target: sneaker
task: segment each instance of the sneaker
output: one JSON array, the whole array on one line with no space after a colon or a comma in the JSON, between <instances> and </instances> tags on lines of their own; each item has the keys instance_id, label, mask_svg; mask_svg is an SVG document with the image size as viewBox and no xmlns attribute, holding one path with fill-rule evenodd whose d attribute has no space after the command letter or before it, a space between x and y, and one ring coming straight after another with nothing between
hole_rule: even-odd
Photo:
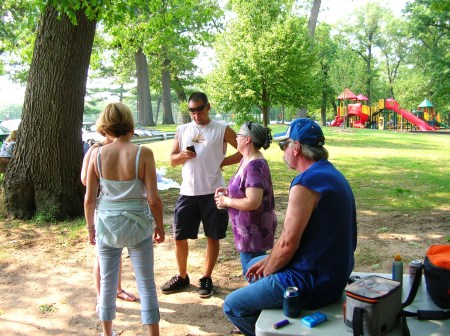
<instances>
[{"instance_id":1,"label":"sneaker","mask_svg":"<svg viewBox=\"0 0 450 336\"><path fill-rule=\"evenodd\" d=\"M213 292L213 283L211 278L209 277L203 277L199 280L200 286L200 287L198 291L199 296L202 298L206 298L211 296Z\"/></svg>"},{"instance_id":2,"label":"sneaker","mask_svg":"<svg viewBox=\"0 0 450 336\"><path fill-rule=\"evenodd\" d=\"M179 291L189 286L190 285L190 281L188 275L185 276L187 277L183 279L180 275L175 275L167 282L162 286L161 287L161 291L165 294L169 294L174 292Z\"/></svg>"}]
</instances>

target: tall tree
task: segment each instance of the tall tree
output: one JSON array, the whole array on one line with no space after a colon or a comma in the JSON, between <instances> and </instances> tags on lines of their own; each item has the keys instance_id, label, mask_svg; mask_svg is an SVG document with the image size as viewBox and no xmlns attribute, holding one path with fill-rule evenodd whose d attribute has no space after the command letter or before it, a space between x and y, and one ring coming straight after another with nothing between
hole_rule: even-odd
<instances>
[{"instance_id":1,"label":"tall tree","mask_svg":"<svg viewBox=\"0 0 450 336\"><path fill-rule=\"evenodd\" d=\"M315 47L317 51L320 68L321 97L320 110L322 125L326 126L327 114L327 105L335 100L336 92L332 87L332 84L330 79L331 75L331 66L335 60L338 48L337 44L331 37L331 27L326 24L320 24L315 35Z\"/></svg>"},{"instance_id":2,"label":"tall tree","mask_svg":"<svg viewBox=\"0 0 450 336\"><path fill-rule=\"evenodd\" d=\"M164 47L163 46L162 54L163 56L161 72L162 92L163 114L163 124L174 124L174 121L172 111L171 90L171 86L170 79L171 81L170 68L170 60Z\"/></svg>"},{"instance_id":3,"label":"tall tree","mask_svg":"<svg viewBox=\"0 0 450 336\"><path fill-rule=\"evenodd\" d=\"M171 80L176 77L181 78L191 75L194 68L193 61L197 54L196 46L207 43L211 38L211 31L215 26L214 22L222 13L216 0L194 0L190 1L180 0L153 1L147 2L140 0L131 0L128 5L134 9L133 13L128 16L125 21L106 26L113 39L112 44L118 47L118 52L123 49L136 50L141 49L147 58L149 70L150 87L162 90L164 115L163 123L170 124L174 123L171 105Z\"/></svg>"},{"instance_id":4,"label":"tall tree","mask_svg":"<svg viewBox=\"0 0 450 336\"><path fill-rule=\"evenodd\" d=\"M394 84L399 73L400 65L406 62L406 59L410 51L411 41L406 30L407 23L403 20L399 18L396 18L389 13L385 13L385 19L386 23L382 28L382 33L378 42L378 46L381 50L385 65L387 80L388 78L388 96L394 98L395 98L394 89Z\"/></svg>"},{"instance_id":5,"label":"tall tree","mask_svg":"<svg viewBox=\"0 0 450 336\"><path fill-rule=\"evenodd\" d=\"M450 110L450 105L448 93L450 90L450 56L449 52L450 48L450 0L417 0L406 5L406 18L409 23L411 38L418 42L413 45L414 56L416 65L416 70L422 72L424 77L428 79L426 89L418 94L425 95L444 110Z\"/></svg>"},{"instance_id":6,"label":"tall tree","mask_svg":"<svg viewBox=\"0 0 450 336\"><path fill-rule=\"evenodd\" d=\"M268 125L270 105L281 104L288 106L305 106L307 101L313 97L316 86L312 75L316 66L315 58L307 28L306 20L291 15L291 2L281 0L268 2L263 0L255 0L249 1L239 0L231 2L231 8L236 14L236 19L230 20L224 32L218 36L217 41L214 45L217 57L217 68L210 73L207 79L207 84L216 102L226 110L236 113L238 123L246 120L251 117L253 107L258 107L263 116L263 124Z\"/></svg>"},{"instance_id":7,"label":"tall tree","mask_svg":"<svg viewBox=\"0 0 450 336\"><path fill-rule=\"evenodd\" d=\"M43 12L38 29L27 85L21 124L19 128L18 139L14 155L7 169L4 183L6 208L9 215L19 218L29 219L37 212L51 216L57 219L81 215L83 211L82 203L83 197L83 189L79 179L82 153L81 144L81 126L88 68L96 26L96 21L87 17L85 10L91 10L94 17L95 8L71 9L61 14L54 5L49 3Z\"/></svg>"},{"instance_id":8,"label":"tall tree","mask_svg":"<svg viewBox=\"0 0 450 336\"><path fill-rule=\"evenodd\" d=\"M310 16L308 22L308 29L311 37L314 38L316 26L321 4L321 0L314 0L313 3Z\"/></svg>"},{"instance_id":9,"label":"tall tree","mask_svg":"<svg viewBox=\"0 0 450 336\"><path fill-rule=\"evenodd\" d=\"M343 32L340 39L341 43L349 45L354 52L364 61L366 67L365 74L365 95L371 100L372 86L375 75L375 65L374 48L378 45L381 32L381 26L384 15L387 11L386 9L381 7L378 3L368 3L356 9L356 20L343 25L342 30Z\"/></svg>"},{"instance_id":10,"label":"tall tree","mask_svg":"<svg viewBox=\"0 0 450 336\"><path fill-rule=\"evenodd\" d=\"M27 79L29 66L31 60L34 42L39 16L39 8L33 1L25 0L3 0L0 4L0 72L1 75L4 64L11 65L8 69L8 76L20 84L25 84Z\"/></svg>"},{"instance_id":11,"label":"tall tree","mask_svg":"<svg viewBox=\"0 0 450 336\"><path fill-rule=\"evenodd\" d=\"M135 53L136 73L137 80L138 100L138 113L139 123L143 125L147 125L154 126L155 124L153 117L153 113L152 108L149 76L149 72L147 58L140 47Z\"/></svg>"}]
</instances>

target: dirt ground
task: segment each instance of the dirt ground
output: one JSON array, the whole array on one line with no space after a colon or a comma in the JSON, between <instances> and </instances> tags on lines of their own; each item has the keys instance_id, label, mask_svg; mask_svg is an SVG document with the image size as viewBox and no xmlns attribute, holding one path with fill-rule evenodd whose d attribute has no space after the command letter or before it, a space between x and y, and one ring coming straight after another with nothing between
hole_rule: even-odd
<instances>
[{"instance_id":1,"label":"dirt ground","mask_svg":"<svg viewBox=\"0 0 450 336\"><path fill-rule=\"evenodd\" d=\"M94 259L94 249L86 241L86 237L82 236L67 240L59 233L55 225L35 225L29 224L17 226L9 221L0 222L0 334L4 336L15 335L99 335L101 327L95 313L95 295L92 273L92 263ZM161 335L229 335L232 325L226 320L221 309L224 297L233 290L245 285L231 235L223 242L218 264L213 275L215 294L210 298L201 300L196 293L198 280L202 275L205 239L202 234L197 241L192 241L189 262L191 285L187 291L166 296L159 291L159 287L177 272L173 249L174 245L171 236L171 230L168 226L166 243L155 246L155 272L161 312ZM389 213L380 214L360 211L356 271L389 272L393 254L400 253L407 262L424 256L429 245L438 243L442 244L449 235L450 207L424 215ZM127 302L117 299L117 318L114 323L114 328L121 336L146 335L140 323L140 306L138 302ZM125 249L123 256L123 288L137 295L131 263ZM165 223L172 224L172 215L166 214ZM284 214L279 213L277 218L282 219Z\"/></svg>"}]
</instances>

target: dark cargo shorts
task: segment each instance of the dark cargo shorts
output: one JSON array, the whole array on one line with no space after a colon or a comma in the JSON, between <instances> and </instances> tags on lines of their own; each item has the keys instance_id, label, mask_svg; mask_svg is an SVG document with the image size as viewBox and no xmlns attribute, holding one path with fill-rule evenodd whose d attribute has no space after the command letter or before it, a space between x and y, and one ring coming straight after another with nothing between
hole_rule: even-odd
<instances>
[{"instance_id":1,"label":"dark cargo shorts","mask_svg":"<svg viewBox=\"0 0 450 336\"><path fill-rule=\"evenodd\" d=\"M225 238L229 219L228 214L228 210L221 210L217 209L213 194L206 194L208 195L194 196L190 196L180 195L175 206L175 215L173 227L174 237L175 240L197 239L200 225L202 221L206 237L219 240Z\"/></svg>"}]
</instances>

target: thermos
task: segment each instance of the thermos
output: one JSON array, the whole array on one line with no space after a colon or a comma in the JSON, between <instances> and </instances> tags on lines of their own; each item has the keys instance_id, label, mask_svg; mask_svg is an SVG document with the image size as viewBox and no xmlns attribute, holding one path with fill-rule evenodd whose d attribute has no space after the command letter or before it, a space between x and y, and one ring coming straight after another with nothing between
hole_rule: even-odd
<instances>
[{"instance_id":1,"label":"thermos","mask_svg":"<svg viewBox=\"0 0 450 336\"><path fill-rule=\"evenodd\" d=\"M392 280L399 281L401 284L403 280L403 261L401 260L401 256L397 254L397 255L394 256L394 261L392 265Z\"/></svg>"}]
</instances>

